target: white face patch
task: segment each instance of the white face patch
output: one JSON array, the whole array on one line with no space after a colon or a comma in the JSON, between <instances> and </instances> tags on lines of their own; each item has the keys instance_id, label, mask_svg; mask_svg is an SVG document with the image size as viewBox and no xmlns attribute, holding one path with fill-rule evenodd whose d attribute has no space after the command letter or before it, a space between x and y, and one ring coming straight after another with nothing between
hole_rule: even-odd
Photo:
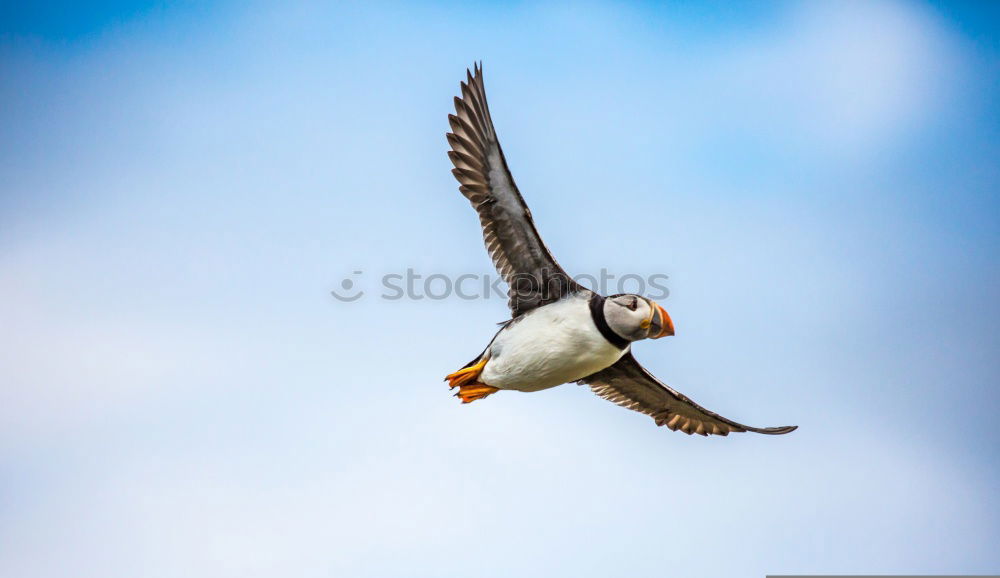
<instances>
[{"instance_id":1,"label":"white face patch","mask_svg":"<svg viewBox=\"0 0 1000 578\"><path fill-rule=\"evenodd\" d=\"M605 301L604 312L608 325L615 333L630 341L637 341L647 337L649 325L654 314L654 310L647 299L637 295L627 294L610 297Z\"/></svg>"}]
</instances>

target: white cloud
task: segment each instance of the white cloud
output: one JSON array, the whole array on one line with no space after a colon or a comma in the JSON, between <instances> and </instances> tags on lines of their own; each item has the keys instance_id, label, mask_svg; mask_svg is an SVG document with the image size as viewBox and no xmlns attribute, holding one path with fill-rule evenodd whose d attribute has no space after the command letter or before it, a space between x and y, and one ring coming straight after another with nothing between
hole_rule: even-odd
<instances>
[{"instance_id":1,"label":"white cloud","mask_svg":"<svg viewBox=\"0 0 1000 578\"><path fill-rule=\"evenodd\" d=\"M695 89L709 94L709 101L725 112L725 122L741 124L749 131L759 131L781 144L792 147L813 147L848 156L877 154L880 148L901 143L912 131L932 118L948 100L947 95L959 62L957 51L942 24L916 4L891 1L864 2L852 1L831 3L805 2L776 22L731 44L724 42L714 51L716 56L699 68L703 75L695 80Z\"/></svg>"}]
</instances>

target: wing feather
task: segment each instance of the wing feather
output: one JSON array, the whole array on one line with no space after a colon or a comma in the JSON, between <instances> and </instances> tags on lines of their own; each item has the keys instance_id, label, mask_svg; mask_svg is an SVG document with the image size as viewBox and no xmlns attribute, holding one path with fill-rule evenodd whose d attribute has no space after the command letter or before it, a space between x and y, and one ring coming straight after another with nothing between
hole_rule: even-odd
<instances>
[{"instance_id":1,"label":"wing feather","mask_svg":"<svg viewBox=\"0 0 1000 578\"><path fill-rule=\"evenodd\" d=\"M538 234L530 212L516 186L508 168L491 119L486 98L481 66L474 66L474 72L467 70L467 80L460 84L462 96L454 99L456 113L448 116L452 132L446 135L451 148L449 156L455 168L451 171L460 185L459 190L471 203L479 215L485 245L497 270L508 285L508 302L514 317L534 308L557 300L568 293L582 290L557 263Z\"/></svg>"},{"instance_id":2,"label":"wing feather","mask_svg":"<svg viewBox=\"0 0 1000 578\"><path fill-rule=\"evenodd\" d=\"M706 436L711 434L725 436L732 432L751 432L773 435L784 434L796 430L797 426L758 428L738 423L706 409L659 381L636 361L630 351L615 364L599 372L580 380L579 384L588 384L597 395L620 406L651 416L658 426L666 426L671 430Z\"/></svg>"}]
</instances>

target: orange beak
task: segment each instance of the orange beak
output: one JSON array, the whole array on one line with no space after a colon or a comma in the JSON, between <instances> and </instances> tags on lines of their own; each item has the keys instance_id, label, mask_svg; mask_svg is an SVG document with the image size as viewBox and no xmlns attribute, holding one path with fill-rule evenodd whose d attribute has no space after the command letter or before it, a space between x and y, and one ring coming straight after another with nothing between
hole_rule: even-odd
<instances>
[{"instance_id":1,"label":"orange beak","mask_svg":"<svg viewBox=\"0 0 1000 578\"><path fill-rule=\"evenodd\" d=\"M652 318L649 327L649 338L656 339L666 336L673 336L675 333L674 326L671 319L666 310L654 302L650 302L654 307Z\"/></svg>"}]
</instances>

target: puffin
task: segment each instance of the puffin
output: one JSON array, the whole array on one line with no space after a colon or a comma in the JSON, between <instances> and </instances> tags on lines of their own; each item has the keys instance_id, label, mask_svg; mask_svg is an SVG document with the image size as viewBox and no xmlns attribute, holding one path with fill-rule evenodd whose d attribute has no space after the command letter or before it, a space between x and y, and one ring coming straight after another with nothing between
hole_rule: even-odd
<instances>
[{"instance_id":1,"label":"puffin","mask_svg":"<svg viewBox=\"0 0 1000 578\"><path fill-rule=\"evenodd\" d=\"M493 125L486 97L481 63L475 63L460 86L461 96L454 98L455 114L449 114L448 152L460 190L478 214L485 245L497 271L508 285L508 305L512 313L480 355L444 379L462 403L470 403L502 390L535 392L571 382L589 386L595 394L620 406L651 416L657 425L690 434L727 436L731 432L751 432L774 435L790 433L798 426L756 428L742 424L708 410L658 380L635 359L630 348L634 342L674 335L674 325L666 310L651 299L635 294L601 295L576 283L559 265L539 235L530 212L513 179Z\"/></svg>"}]
</instances>

